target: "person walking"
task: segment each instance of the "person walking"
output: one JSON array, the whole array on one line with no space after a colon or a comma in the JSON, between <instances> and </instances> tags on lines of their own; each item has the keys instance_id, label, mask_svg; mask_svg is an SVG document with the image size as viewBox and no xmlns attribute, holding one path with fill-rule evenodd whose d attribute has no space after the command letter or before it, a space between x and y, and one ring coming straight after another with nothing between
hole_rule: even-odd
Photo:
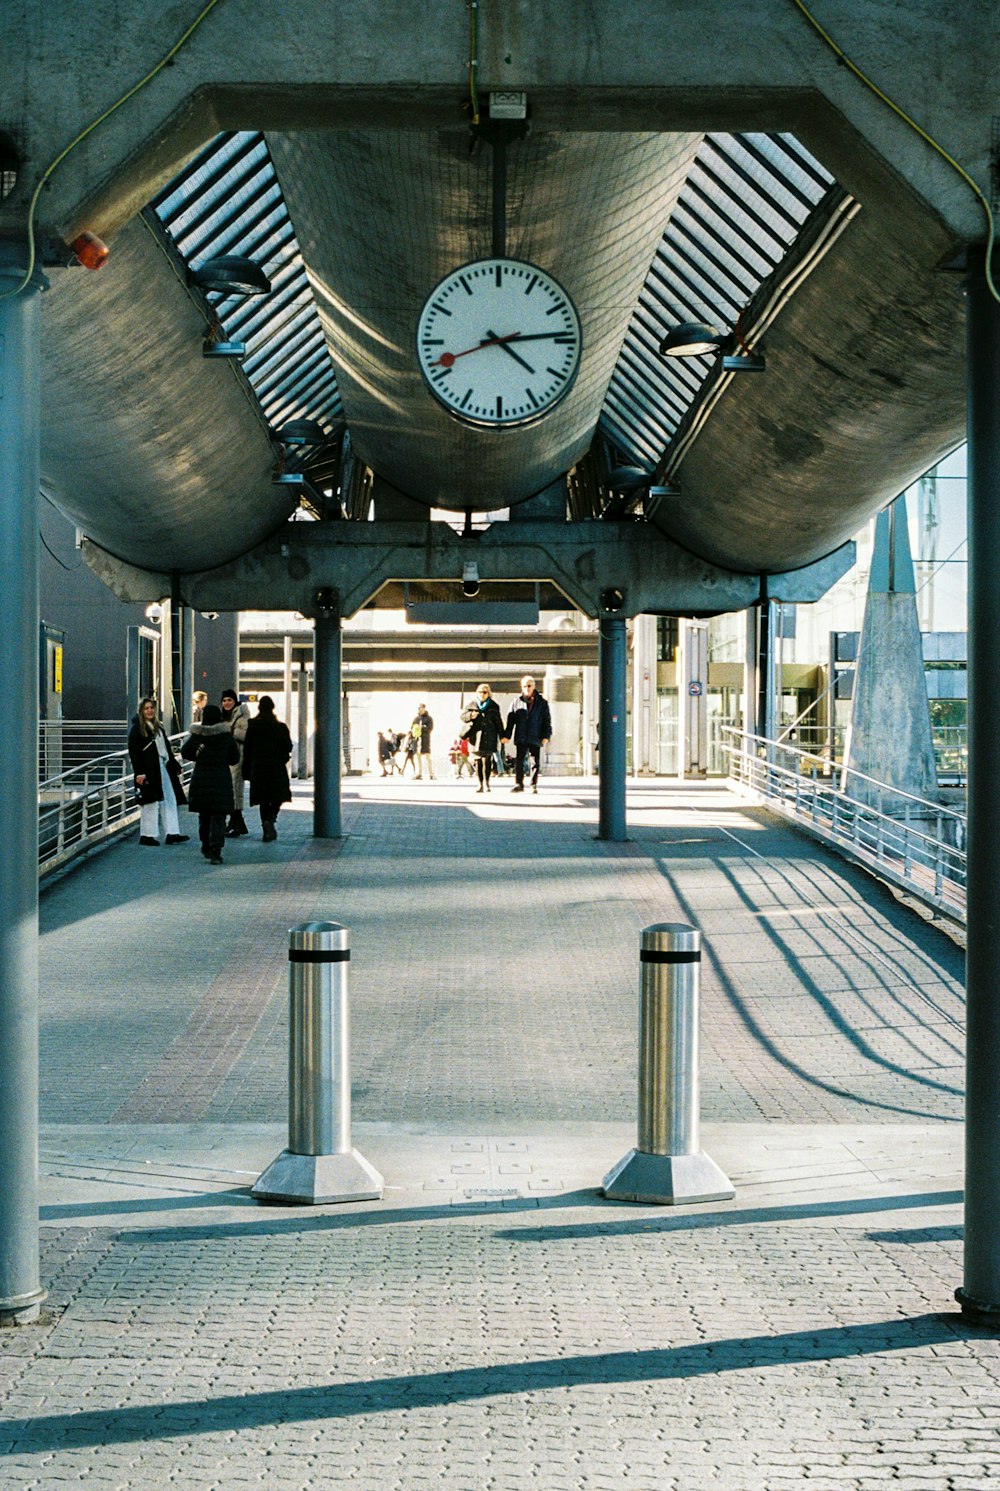
<instances>
[{"instance_id":1,"label":"person walking","mask_svg":"<svg viewBox=\"0 0 1000 1491\"><path fill-rule=\"evenodd\" d=\"M275 717L273 698L265 694L258 700L258 714L249 722L243 749L242 773L249 786L250 806L259 805L263 842L276 841L276 821L282 804L292 800L287 765L292 753L292 743L288 727Z\"/></svg>"},{"instance_id":2,"label":"person walking","mask_svg":"<svg viewBox=\"0 0 1000 1491\"><path fill-rule=\"evenodd\" d=\"M384 777L391 776L396 768L395 753L397 748L395 731L378 731L377 752L381 776Z\"/></svg>"},{"instance_id":3,"label":"person walking","mask_svg":"<svg viewBox=\"0 0 1000 1491\"><path fill-rule=\"evenodd\" d=\"M450 759L455 769L455 778L459 780L466 771L471 778L474 773L470 755L469 740L461 734L453 743L449 753Z\"/></svg>"},{"instance_id":4,"label":"person walking","mask_svg":"<svg viewBox=\"0 0 1000 1491\"><path fill-rule=\"evenodd\" d=\"M238 748L238 759L232 770L233 793L234 803L226 832L227 837L246 836L250 832L243 817L244 793L244 777L242 771L243 746L251 717L248 706L240 701L234 690L228 689L221 694L221 707L223 721L230 730Z\"/></svg>"},{"instance_id":5,"label":"person walking","mask_svg":"<svg viewBox=\"0 0 1000 1491\"><path fill-rule=\"evenodd\" d=\"M239 748L219 706L207 704L201 722L192 724L190 732L181 749L182 758L195 762L188 793L189 811L199 814L199 835L202 853L214 865L223 864L222 850L226 833L226 818L233 813L233 781L232 768L239 763Z\"/></svg>"},{"instance_id":6,"label":"person walking","mask_svg":"<svg viewBox=\"0 0 1000 1491\"><path fill-rule=\"evenodd\" d=\"M190 835L181 834L177 809L186 802L179 766L159 717L156 699L146 695L140 702L138 711L132 722L127 744L140 803L140 845L159 847L161 825L165 834L165 844L170 845L188 841Z\"/></svg>"},{"instance_id":7,"label":"person walking","mask_svg":"<svg viewBox=\"0 0 1000 1491\"><path fill-rule=\"evenodd\" d=\"M469 742L475 763L478 782L477 793L489 792L495 756L502 735L503 719L498 705L492 697L490 685L481 682L476 691L476 700L463 711L462 718L466 726L463 735Z\"/></svg>"},{"instance_id":8,"label":"person walking","mask_svg":"<svg viewBox=\"0 0 1000 1491\"><path fill-rule=\"evenodd\" d=\"M521 679L521 694L513 703L507 717L505 739L513 740L515 748L515 781L514 792L524 792L525 760L530 755L532 763L531 776L531 791L537 793L541 748L547 745L551 737L551 715L548 703L536 689L533 677L527 675Z\"/></svg>"},{"instance_id":9,"label":"person walking","mask_svg":"<svg viewBox=\"0 0 1000 1491\"><path fill-rule=\"evenodd\" d=\"M433 772L431 756L431 736L435 722L428 712L425 704L421 703L418 707L417 714L411 726L411 735L418 741L415 756L415 775L421 779L426 773L427 779L433 779Z\"/></svg>"}]
</instances>

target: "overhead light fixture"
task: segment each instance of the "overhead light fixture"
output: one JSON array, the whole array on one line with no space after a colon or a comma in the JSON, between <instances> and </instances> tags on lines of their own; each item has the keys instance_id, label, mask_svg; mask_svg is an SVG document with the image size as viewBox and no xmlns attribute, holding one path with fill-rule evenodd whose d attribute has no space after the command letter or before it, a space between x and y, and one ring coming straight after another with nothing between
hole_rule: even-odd
<instances>
[{"instance_id":1,"label":"overhead light fixture","mask_svg":"<svg viewBox=\"0 0 1000 1491\"><path fill-rule=\"evenodd\" d=\"M231 255L207 260L197 268L188 268L188 284L200 290L207 300L209 295L219 295L225 300L236 299L241 300L270 293L272 283L258 264L246 257ZM213 302L209 301L210 329L201 346L205 358L238 360L246 356L246 343L227 337Z\"/></svg>"},{"instance_id":2,"label":"overhead light fixture","mask_svg":"<svg viewBox=\"0 0 1000 1491\"><path fill-rule=\"evenodd\" d=\"M199 266L188 270L188 282L205 293L216 293L228 298L237 297L242 299L271 293L271 282L260 266L250 259L240 256L231 255L209 259Z\"/></svg>"},{"instance_id":3,"label":"overhead light fixture","mask_svg":"<svg viewBox=\"0 0 1000 1491\"><path fill-rule=\"evenodd\" d=\"M722 340L727 334L719 329L703 323L682 323L668 331L661 341L658 354L665 357L686 357L712 354L718 350Z\"/></svg>"},{"instance_id":4,"label":"overhead light fixture","mask_svg":"<svg viewBox=\"0 0 1000 1491\"><path fill-rule=\"evenodd\" d=\"M613 492L633 493L647 488L652 478L650 474L638 466L630 465L622 465L613 469L608 478L607 485Z\"/></svg>"},{"instance_id":5,"label":"overhead light fixture","mask_svg":"<svg viewBox=\"0 0 1000 1491\"><path fill-rule=\"evenodd\" d=\"M275 440L284 446L289 447L318 446L326 443L328 437L326 432L317 421L304 418L289 421L273 432Z\"/></svg>"},{"instance_id":6,"label":"overhead light fixture","mask_svg":"<svg viewBox=\"0 0 1000 1491\"><path fill-rule=\"evenodd\" d=\"M659 354L664 357L676 358L722 354L721 366L724 372L763 372L766 367L763 355L751 352L734 331L725 331L705 323L683 323L670 329L659 343Z\"/></svg>"},{"instance_id":7,"label":"overhead light fixture","mask_svg":"<svg viewBox=\"0 0 1000 1491\"><path fill-rule=\"evenodd\" d=\"M285 469L280 462L273 476L273 484L300 487L304 486L306 480L305 473L301 471Z\"/></svg>"}]
</instances>

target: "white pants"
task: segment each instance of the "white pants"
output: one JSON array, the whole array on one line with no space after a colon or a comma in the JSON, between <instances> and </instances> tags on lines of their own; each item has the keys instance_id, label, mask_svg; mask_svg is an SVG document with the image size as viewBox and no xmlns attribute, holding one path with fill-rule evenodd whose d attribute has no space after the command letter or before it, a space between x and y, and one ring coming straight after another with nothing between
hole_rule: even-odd
<instances>
[{"instance_id":1,"label":"white pants","mask_svg":"<svg viewBox=\"0 0 1000 1491\"><path fill-rule=\"evenodd\" d=\"M433 773L430 753L425 753L419 752L415 755L416 775L421 778L426 774L428 779L433 779Z\"/></svg>"},{"instance_id":2,"label":"white pants","mask_svg":"<svg viewBox=\"0 0 1000 1491\"><path fill-rule=\"evenodd\" d=\"M171 781L165 766L161 764L161 783L164 796L162 801L142 805L140 816L140 833L141 837L159 838L162 824L166 835L180 835L177 804Z\"/></svg>"}]
</instances>

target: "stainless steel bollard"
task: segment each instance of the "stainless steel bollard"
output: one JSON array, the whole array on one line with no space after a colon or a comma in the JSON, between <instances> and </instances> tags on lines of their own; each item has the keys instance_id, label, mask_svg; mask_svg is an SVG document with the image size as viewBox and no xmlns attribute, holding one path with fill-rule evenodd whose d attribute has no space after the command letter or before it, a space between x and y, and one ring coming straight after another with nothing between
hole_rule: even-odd
<instances>
[{"instance_id":1,"label":"stainless steel bollard","mask_svg":"<svg viewBox=\"0 0 1000 1491\"><path fill-rule=\"evenodd\" d=\"M699 930L683 924L663 923L644 928L640 942L640 1011L637 1145L604 1177L602 1192L611 1199L664 1204L677 1204L729 1199L736 1193L726 1175L699 1147L699 1001L701 942Z\"/></svg>"},{"instance_id":2,"label":"stainless steel bollard","mask_svg":"<svg viewBox=\"0 0 1000 1491\"><path fill-rule=\"evenodd\" d=\"M380 1199L384 1190L382 1178L351 1144L348 982L350 938L348 929L335 923L319 922L293 927L289 933L289 1145L259 1177L250 1192L258 1200L313 1204Z\"/></svg>"}]
</instances>

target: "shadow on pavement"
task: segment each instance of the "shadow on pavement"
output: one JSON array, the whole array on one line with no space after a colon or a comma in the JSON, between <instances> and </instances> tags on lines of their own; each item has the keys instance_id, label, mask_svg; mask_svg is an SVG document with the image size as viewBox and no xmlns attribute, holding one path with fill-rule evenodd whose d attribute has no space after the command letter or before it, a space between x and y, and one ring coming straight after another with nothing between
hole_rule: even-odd
<instances>
[{"instance_id":1,"label":"shadow on pavement","mask_svg":"<svg viewBox=\"0 0 1000 1491\"><path fill-rule=\"evenodd\" d=\"M450 1404L599 1384L607 1385L689 1379L733 1371L752 1371L799 1363L850 1359L893 1352L911 1352L984 1334L956 1316L933 1314L764 1336L731 1338L651 1350L608 1352L389 1377L250 1394L42 1415L29 1420L20 1434L11 1424L6 1431L15 1454L41 1453L146 1441L153 1443L206 1431L230 1434L287 1423L303 1423L437 1407Z\"/></svg>"}]
</instances>

